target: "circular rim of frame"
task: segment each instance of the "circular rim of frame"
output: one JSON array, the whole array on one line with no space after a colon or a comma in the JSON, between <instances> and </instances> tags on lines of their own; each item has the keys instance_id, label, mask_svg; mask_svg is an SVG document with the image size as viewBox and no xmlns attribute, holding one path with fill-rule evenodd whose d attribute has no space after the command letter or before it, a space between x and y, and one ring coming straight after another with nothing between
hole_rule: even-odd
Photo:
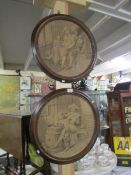
<instances>
[{"instance_id":1,"label":"circular rim of frame","mask_svg":"<svg viewBox=\"0 0 131 175\"><path fill-rule=\"evenodd\" d=\"M36 147L37 148L40 150L42 156L44 157L51 162L59 164L66 164L74 162L78 160L88 153L90 151L96 140L97 139L100 128L100 127L97 110L93 104L95 102L91 101L90 97L86 95L82 92L77 90L72 89L70 89L74 91L72 92L68 92L68 89L60 89L53 92L52 92L46 96L42 98L35 109L35 110L31 117L29 131L30 129L30 134L31 140ZM91 139L88 145L79 153L71 157L65 158L61 158L54 156L48 152L45 148L42 147L38 137L37 126L38 119L41 112L41 111L48 102L56 97L63 95L67 95L65 94L70 94L78 96L86 101L87 101L91 108L94 114L95 126L93 134Z\"/></svg>"},{"instance_id":2,"label":"circular rim of frame","mask_svg":"<svg viewBox=\"0 0 131 175\"><path fill-rule=\"evenodd\" d=\"M87 26L79 20L69 15L59 14L54 14L56 15L51 15L44 18L38 22L34 29L32 33L31 40L31 44L32 50L38 64L38 65L41 69L43 71L48 75L56 80L63 82L71 82L79 80L85 77L90 73L94 66L96 62L96 58L97 48L95 40L93 35ZM48 67L43 62L38 51L37 50L38 44L37 46L37 41L41 30L49 23L56 20L62 20L69 21L77 25L85 32L89 39L91 44L92 51L91 60L89 65L86 70L84 70L81 74L74 76L71 77L65 76L60 75L53 71Z\"/></svg>"}]
</instances>

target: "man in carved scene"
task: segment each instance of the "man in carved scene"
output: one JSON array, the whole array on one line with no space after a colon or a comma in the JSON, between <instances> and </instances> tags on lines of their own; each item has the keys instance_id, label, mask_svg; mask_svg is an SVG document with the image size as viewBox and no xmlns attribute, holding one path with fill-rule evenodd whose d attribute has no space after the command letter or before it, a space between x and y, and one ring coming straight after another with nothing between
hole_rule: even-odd
<instances>
[{"instance_id":1,"label":"man in carved scene","mask_svg":"<svg viewBox=\"0 0 131 175\"><path fill-rule=\"evenodd\" d=\"M61 39L59 34L54 41L53 44L53 62L55 65L59 64L61 57L60 48L61 50Z\"/></svg>"},{"instance_id":2,"label":"man in carved scene","mask_svg":"<svg viewBox=\"0 0 131 175\"><path fill-rule=\"evenodd\" d=\"M71 63L73 61L70 61L70 59L73 60L72 58L71 51L72 53L72 48L74 47L76 42L76 38L74 37L70 31L70 28L68 27L64 27L62 35L62 47L60 48L61 56L62 60L61 58L61 64L62 68L65 68L66 65L68 69L68 67Z\"/></svg>"}]
</instances>

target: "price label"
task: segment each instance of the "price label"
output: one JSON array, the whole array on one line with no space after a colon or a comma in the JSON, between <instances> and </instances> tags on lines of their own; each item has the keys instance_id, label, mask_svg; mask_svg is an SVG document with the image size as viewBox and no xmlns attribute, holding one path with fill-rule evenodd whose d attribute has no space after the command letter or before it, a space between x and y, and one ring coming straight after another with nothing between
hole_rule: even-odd
<instances>
[{"instance_id":1,"label":"price label","mask_svg":"<svg viewBox=\"0 0 131 175\"><path fill-rule=\"evenodd\" d=\"M116 154L127 155L131 155L131 137L115 137L113 138L114 144L115 155Z\"/></svg>"},{"instance_id":2,"label":"price label","mask_svg":"<svg viewBox=\"0 0 131 175\"><path fill-rule=\"evenodd\" d=\"M68 94L69 93L73 93L73 89L67 89Z\"/></svg>"}]
</instances>

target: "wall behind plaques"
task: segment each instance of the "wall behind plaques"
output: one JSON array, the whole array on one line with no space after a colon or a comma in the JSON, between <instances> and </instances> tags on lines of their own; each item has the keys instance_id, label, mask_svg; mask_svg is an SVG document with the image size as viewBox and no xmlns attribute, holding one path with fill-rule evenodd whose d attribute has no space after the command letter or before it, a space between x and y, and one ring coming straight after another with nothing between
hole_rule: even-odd
<instances>
[{"instance_id":1,"label":"wall behind plaques","mask_svg":"<svg viewBox=\"0 0 131 175\"><path fill-rule=\"evenodd\" d=\"M19 100L20 78L19 76L5 75L0 75L0 113L7 112L5 113L10 113L18 111L19 107Z\"/></svg>"}]
</instances>

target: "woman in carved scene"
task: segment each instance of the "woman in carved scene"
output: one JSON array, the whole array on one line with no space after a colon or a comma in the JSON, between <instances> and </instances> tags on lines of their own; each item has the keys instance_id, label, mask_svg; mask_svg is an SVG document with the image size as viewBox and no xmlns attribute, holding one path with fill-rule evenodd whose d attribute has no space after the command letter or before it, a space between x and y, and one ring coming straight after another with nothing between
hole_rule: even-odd
<instances>
[{"instance_id":1,"label":"woman in carved scene","mask_svg":"<svg viewBox=\"0 0 131 175\"><path fill-rule=\"evenodd\" d=\"M62 141L64 144L65 149L67 150L69 149L77 143L78 141L77 131L79 130L81 121L80 118L79 107L75 104L74 103L72 104L68 107L69 112L64 114L62 119L59 121L59 126L60 124L63 128L56 144L55 145L56 148L58 144Z\"/></svg>"},{"instance_id":2,"label":"woman in carved scene","mask_svg":"<svg viewBox=\"0 0 131 175\"><path fill-rule=\"evenodd\" d=\"M69 106L69 111L68 116L69 124L70 138L70 146L72 146L76 144L78 140L77 133L77 132L80 127L80 122L81 124L80 116L81 118L79 111L79 107L75 104L73 104Z\"/></svg>"},{"instance_id":3,"label":"woman in carved scene","mask_svg":"<svg viewBox=\"0 0 131 175\"><path fill-rule=\"evenodd\" d=\"M85 54L86 50L86 42L84 38L84 36L80 35L79 36L77 42L76 46L77 44L77 49L79 54Z\"/></svg>"}]
</instances>

